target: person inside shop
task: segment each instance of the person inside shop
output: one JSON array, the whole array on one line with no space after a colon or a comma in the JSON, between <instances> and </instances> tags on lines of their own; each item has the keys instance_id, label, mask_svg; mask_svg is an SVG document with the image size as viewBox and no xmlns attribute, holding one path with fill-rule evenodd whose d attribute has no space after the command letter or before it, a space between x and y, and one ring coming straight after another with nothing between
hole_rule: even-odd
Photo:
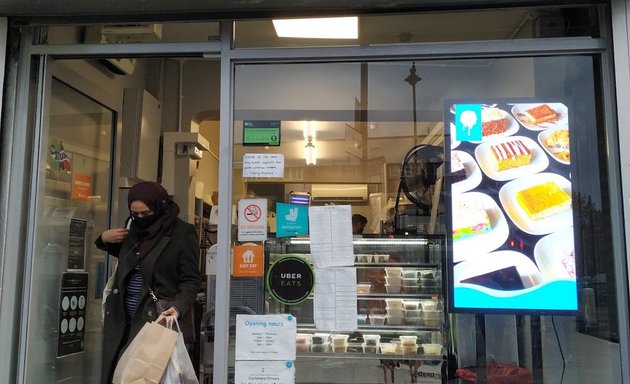
<instances>
[{"instance_id":1,"label":"person inside shop","mask_svg":"<svg viewBox=\"0 0 630 384\"><path fill-rule=\"evenodd\" d=\"M368 221L366 217L360 214L353 214L352 217L352 231L353 235L362 235Z\"/></svg>"},{"instance_id":2,"label":"person inside shop","mask_svg":"<svg viewBox=\"0 0 630 384\"><path fill-rule=\"evenodd\" d=\"M199 253L197 236L194 226L178 218L180 209L160 184L153 182L141 182L130 188L128 195L128 205L130 216L127 228L114 228L104 231L95 242L97 247L118 258L112 291L106 298L104 310L102 364L101 384L111 384L114 371L119 358L126 347L146 322L154 321L159 315L175 315L181 325L188 316L193 316L192 311L201 282L199 267ZM166 301L165 311L158 311L150 292L152 290L157 297Z\"/></svg>"}]
</instances>

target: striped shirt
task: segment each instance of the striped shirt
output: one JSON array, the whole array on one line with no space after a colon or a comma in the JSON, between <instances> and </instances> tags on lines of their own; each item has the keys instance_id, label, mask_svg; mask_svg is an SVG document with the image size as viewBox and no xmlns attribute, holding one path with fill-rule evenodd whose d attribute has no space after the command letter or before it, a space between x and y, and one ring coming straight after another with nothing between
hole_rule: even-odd
<instances>
[{"instance_id":1,"label":"striped shirt","mask_svg":"<svg viewBox=\"0 0 630 384\"><path fill-rule=\"evenodd\" d=\"M136 265L127 281L126 292L125 296L124 301L126 316L126 322L130 323L133 318L137 308L141 290L143 283L143 277L139 265Z\"/></svg>"}]
</instances>

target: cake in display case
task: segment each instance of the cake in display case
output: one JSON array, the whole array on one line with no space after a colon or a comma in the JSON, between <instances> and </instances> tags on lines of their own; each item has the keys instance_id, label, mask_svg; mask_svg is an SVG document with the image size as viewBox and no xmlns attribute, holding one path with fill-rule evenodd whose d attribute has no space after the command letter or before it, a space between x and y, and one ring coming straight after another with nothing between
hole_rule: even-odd
<instances>
[{"instance_id":1,"label":"cake in display case","mask_svg":"<svg viewBox=\"0 0 630 384\"><path fill-rule=\"evenodd\" d=\"M445 360L447 342L446 318L442 282L442 254L445 240L443 235L428 235L420 238L385 238L369 237L353 239L354 260L357 282L356 290L357 322L356 331L337 331L323 330L315 328L313 295L298 305L285 305L268 297L269 313L290 313L298 319L298 330L296 345L298 358L321 357L348 358L367 358L406 361L424 361L436 365ZM277 238L267 240L265 246L266 260L268 264L286 257L301 257L310 262L310 246L307 238Z\"/></svg>"}]
</instances>

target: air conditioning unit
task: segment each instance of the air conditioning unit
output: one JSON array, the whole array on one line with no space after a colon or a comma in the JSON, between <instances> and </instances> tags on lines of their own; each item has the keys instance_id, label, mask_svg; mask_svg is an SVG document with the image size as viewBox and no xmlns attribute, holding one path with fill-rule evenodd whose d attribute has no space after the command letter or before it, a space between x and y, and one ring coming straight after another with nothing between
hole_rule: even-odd
<instances>
[{"instance_id":1,"label":"air conditioning unit","mask_svg":"<svg viewBox=\"0 0 630 384\"><path fill-rule=\"evenodd\" d=\"M101 28L101 34L106 41L112 43L118 43L123 42L127 43L160 41L162 38L162 24L146 23L148 24L128 24L106 25Z\"/></svg>"},{"instance_id":2,"label":"air conditioning unit","mask_svg":"<svg viewBox=\"0 0 630 384\"><path fill-rule=\"evenodd\" d=\"M311 187L312 202L332 202L336 203L340 202L347 203L358 203L367 201L368 195L368 188L367 184L313 184Z\"/></svg>"}]
</instances>

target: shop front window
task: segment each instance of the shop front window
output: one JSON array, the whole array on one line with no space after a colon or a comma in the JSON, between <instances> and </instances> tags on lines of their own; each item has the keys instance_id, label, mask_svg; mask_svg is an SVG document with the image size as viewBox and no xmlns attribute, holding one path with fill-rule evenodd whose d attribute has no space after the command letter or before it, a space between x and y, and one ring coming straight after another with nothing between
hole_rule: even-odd
<instances>
[{"instance_id":1,"label":"shop front window","mask_svg":"<svg viewBox=\"0 0 630 384\"><path fill-rule=\"evenodd\" d=\"M349 46L393 44L428 43L462 41L489 41L511 39L530 39L577 36L599 37L598 17L600 7L571 7L562 8L517 8L464 10L456 12L434 12L420 13L364 15L357 16L345 15L343 17L355 17L355 22L339 29L339 34L331 33L338 28L328 25L319 29L322 34L309 33L304 29L291 29L278 27L277 22L286 21L286 17L273 20L244 20L235 22L235 31L234 44L235 48ZM303 28L314 19L303 18L295 20L295 25ZM350 28L355 34L349 35L346 28Z\"/></svg>"},{"instance_id":2,"label":"shop front window","mask_svg":"<svg viewBox=\"0 0 630 384\"><path fill-rule=\"evenodd\" d=\"M612 240L604 129L597 90L599 63L592 55L547 57L321 63L246 64L236 66L234 94L233 203L240 231L232 236L236 247L252 241L263 249L265 269L249 277L232 272L231 314L289 314L297 320L295 380L302 383L387 382L411 377L412 382L446 361L475 372L481 350L490 362L522 368L530 375L554 382L587 382L590 374L612 383L620 375L619 334L615 288ZM485 313L485 335L497 335L478 344L474 314L463 314L452 304L450 264L464 263L447 246L453 212L445 200L457 192L484 195L502 218L501 229L491 224L480 257L491 264L497 253L515 255L531 266L537 279L525 281L514 263L518 285L491 285L499 296L512 295L556 279L545 260L566 266L565 274L572 284L577 310L549 315L535 309L493 308ZM526 173L503 179L488 165L480 142L458 140L451 123L456 113L453 100L472 102L509 123L493 138L518 139L531 145L534 158L525 168L530 175L560 174L568 184L573 223L562 230L534 231L524 228L499 195L502 188ZM315 294L306 291L299 302L291 303L291 297L300 290L288 290L289 298L279 297L267 275L271 264L294 257L314 266ZM313 246L323 231L339 241L339 246L352 244L352 258L340 270L321 268L321 252ZM266 217L265 239L241 237L240 228L247 214ZM540 126L524 117L530 109L545 104L558 115ZM565 231L575 239L567 253L553 248L545 236ZM286 227L304 207L309 214L308 225L291 233ZM322 320L320 294L332 303L327 316L345 316L342 324ZM547 139L555 130L569 127L571 141L555 145ZM461 151L463 167L457 175L444 174L455 165L444 154ZM350 296L341 308L338 295L316 290L340 276L333 290ZM490 268L468 277L464 283L476 284L499 270ZM236 355L236 375L252 373L253 365ZM332 230L319 221L323 210L334 212L342 224L330 221ZM350 215L364 216L363 231L352 233ZM256 203L261 210L241 210L242 201ZM232 348L239 328L232 317ZM599 367L602 355L609 366Z\"/></svg>"},{"instance_id":3,"label":"shop front window","mask_svg":"<svg viewBox=\"0 0 630 384\"><path fill-rule=\"evenodd\" d=\"M50 113L45 117L48 124L42 135L40 158L41 162L37 180L39 186L38 190L34 231L32 269L30 273L30 312L28 322L25 382L60 382L80 378L95 383L100 374L101 324L101 297L106 276L106 256L94 247L94 239L108 226L110 207L111 154L116 117L114 112L54 78L51 86Z\"/></svg>"}]
</instances>

